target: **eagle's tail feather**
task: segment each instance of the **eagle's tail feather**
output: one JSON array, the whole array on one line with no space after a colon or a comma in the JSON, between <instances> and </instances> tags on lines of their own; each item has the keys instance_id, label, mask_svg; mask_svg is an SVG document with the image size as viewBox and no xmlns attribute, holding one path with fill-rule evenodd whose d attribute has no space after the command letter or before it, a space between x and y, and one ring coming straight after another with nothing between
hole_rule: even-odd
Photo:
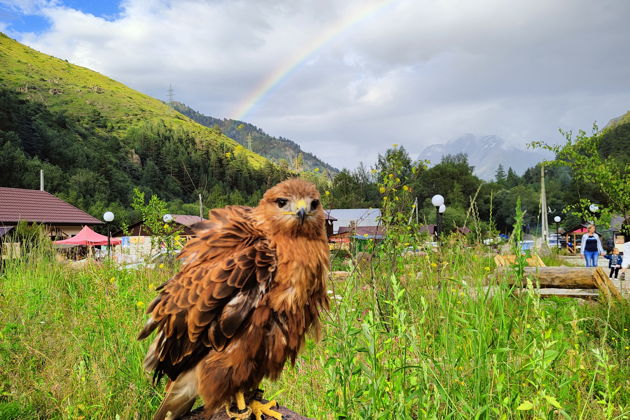
<instances>
[{"instance_id":1,"label":"eagle's tail feather","mask_svg":"<svg viewBox=\"0 0 630 420\"><path fill-rule=\"evenodd\" d=\"M146 371L153 371L157 368L159 361L158 346L162 333L159 333L149 347L143 363L143 366Z\"/></svg>"},{"instance_id":2,"label":"eagle's tail feather","mask_svg":"<svg viewBox=\"0 0 630 420\"><path fill-rule=\"evenodd\" d=\"M166 394L156 413L155 413L152 420L175 420L187 413L191 410L197 397L197 386L196 369L192 369L180 375L175 381L168 383Z\"/></svg>"}]
</instances>

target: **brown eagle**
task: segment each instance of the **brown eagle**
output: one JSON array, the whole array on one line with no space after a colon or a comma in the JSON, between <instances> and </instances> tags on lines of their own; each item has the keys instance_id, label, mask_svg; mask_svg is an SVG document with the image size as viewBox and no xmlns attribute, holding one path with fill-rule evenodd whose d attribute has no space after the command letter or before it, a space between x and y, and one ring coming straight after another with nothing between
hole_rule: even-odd
<instances>
[{"instance_id":1,"label":"brown eagle","mask_svg":"<svg viewBox=\"0 0 630 420\"><path fill-rule=\"evenodd\" d=\"M319 313L329 306L325 283L329 265L329 251L325 229L325 218L318 191L313 184L297 179L289 179L267 190L257 207L231 206L210 211L209 220L195 225L197 237L188 242L178 257L183 261L181 271L157 289L159 294L146 310L151 316L138 337L144 339L157 329L157 334L144 360L145 368L154 372L154 382L165 375L169 378L166 394L153 420L175 419L190 411L198 395L203 399L206 414L213 414L224 406L231 418L249 418L252 413L259 420L263 415L279 419L281 415L272 409L276 402L263 403L253 398L247 406L244 395L257 388L263 378L277 379L289 358L293 364L309 330L319 331Z\"/></svg>"}]
</instances>

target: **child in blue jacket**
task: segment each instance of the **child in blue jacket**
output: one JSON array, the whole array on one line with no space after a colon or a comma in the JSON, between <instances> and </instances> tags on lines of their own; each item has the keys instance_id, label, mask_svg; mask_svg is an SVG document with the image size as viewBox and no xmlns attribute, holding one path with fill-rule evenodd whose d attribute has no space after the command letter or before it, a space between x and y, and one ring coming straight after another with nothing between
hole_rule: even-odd
<instances>
[{"instance_id":1,"label":"child in blue jacket","mask_svg":"<svg viewBox=\"0 0 630 420\"><path fill-rule=\"evenodd\" d=\"M623 257L619 253L619 249L615 248L612 250L612 254L606 255L605 254L605 258L609 260L609 264L610 272L609 277L612 278L614 273L615 280L618 276L618 273L622 265L623 261Z\"/></svg>"}]
</instances>

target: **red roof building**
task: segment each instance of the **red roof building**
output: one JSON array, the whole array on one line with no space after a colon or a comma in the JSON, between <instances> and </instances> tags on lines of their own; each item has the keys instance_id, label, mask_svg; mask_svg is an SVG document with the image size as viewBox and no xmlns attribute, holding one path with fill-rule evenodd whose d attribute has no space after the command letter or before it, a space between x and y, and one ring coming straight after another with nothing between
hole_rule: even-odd
<instances>
[{"instance_id":1,"label":"red roof building","mask_svg":"<svg viewBox=\"0 0 630 420\"><path fill-rule=\"evenodd\" d=\"M207 220L199 216L191 215L171 214L174 223L182 226L182 236L195 236L195 234L191 227L195 224ZM143 221L136 222L138 223L133 224L128 227L128 236L152 236L153 234L148 226L145 225ZM126 236L122 230L113 234L113 236L118 237Z\"/></svg>"},{"instance_id":2,"label":"red roof building","mask_svg":"<svg viewBox=\"0 0 630 420\"><path fill-rule=\"evenodd\" d=\"M53 235L69 236L78 233L84 225L93 225L102 224L103 222L64 201L45 191L14 188L0 187L0 226L15 226L18 222L23 221L30 223L40 223L47 226Z\"/></svg>"}]
</instances>

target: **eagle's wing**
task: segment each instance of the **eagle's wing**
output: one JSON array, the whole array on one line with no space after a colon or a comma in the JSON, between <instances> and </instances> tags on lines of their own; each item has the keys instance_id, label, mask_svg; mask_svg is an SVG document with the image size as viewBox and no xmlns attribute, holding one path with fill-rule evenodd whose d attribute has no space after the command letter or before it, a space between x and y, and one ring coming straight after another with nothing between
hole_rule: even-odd
<instances>
[{"instance_id":1,"label":"eagle's wing","mask_svg":"<svg viewBox=\"0 0 630 420\"><path fill-rule=\"evenodd\" d=\"M198 237L189 242L179 256L184 262L181 271L159 288L160 294L148 307L147 313L151 313L151 318L140 334L139 339L145 338L156 328L159 332L145 360L145 366L155 370L156 380L166 373L173 380L181 373L195 366L211 349L222 350L238 332L269 287L276 264L275 251L256 227L251 217L251 207L231 206L211 211L209 221L194 225Z\"/></svg>"}]
</instances>

